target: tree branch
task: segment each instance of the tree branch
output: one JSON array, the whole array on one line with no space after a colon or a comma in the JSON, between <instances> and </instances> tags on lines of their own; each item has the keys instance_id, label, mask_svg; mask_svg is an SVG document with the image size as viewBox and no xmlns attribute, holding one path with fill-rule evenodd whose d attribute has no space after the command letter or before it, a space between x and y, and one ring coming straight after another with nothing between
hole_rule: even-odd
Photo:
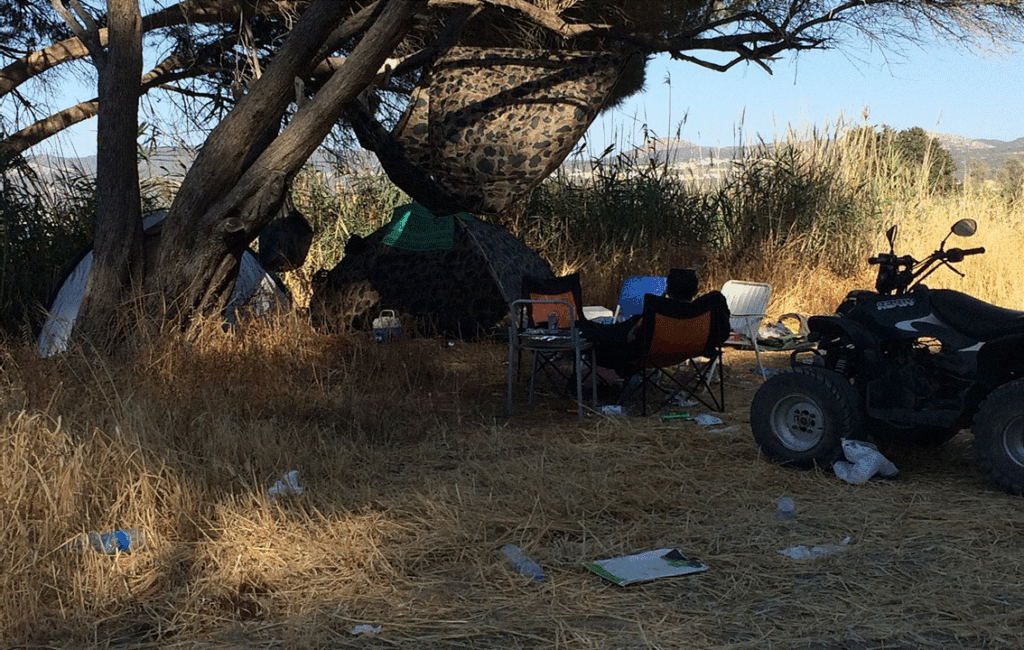
<instances>
[{"instance_id":1,"label":"tree branch","mask_svg":"<svg viewBox=\"0 0 1024 650\"><path fill-rule=\"evenodd\" d=\"M69 10L62 0L50 0L53 7L84 46L93 59L95 65L99 68L105 65L106 57L99 33L99 26L77 0L71 0L71 5L77 17Z\"/></svg>"},{"instance_id":2,"label":"tree branch","mask_svg":"<svg viewBox=\"0 0 1024 650\"><path fill-rule=\"evenodd\" d=\"M0 98L29 79L59 65L82 58L90 54L89 50L78 36L51 45L12 62L0 70ZM175 5L148 15L143 18L143 32L189 23L202 24L210 24L237 20L240 15L237 3L211 3L199 4L192 0L187 0ZM107 28L100 28L97 33L98 45L105 48L107 41Z\"/></svg>"},{"instance_id":3,"label":"tree branch","mask_svg":"<svg viewBox=\"0 0 1024 650\"><path fill-rule=\"evenodd\" d=\"M41 119L0 141L0 157L24 152L39 143L76 124L96 116L99 109L99 99L94 97ZM213 72L211 68L184 68L181 60L174 56L166 59L142 76L140 86L140 96L157 86L163 86L171 82L196 77Z\"/></svg>"},{"instance_id":4,"label":"tree branch","mask_svg":"<svg viewBox=\"0 0 1024 650\"><path fill-rule=\"evenodd\" d=\"M524 0L430 0L429 7L443 9L460 7L479 8L486 5L496 8L513 10L526 17L536 24L548 30L565 38L575 38L605 31L611 29L611 25L596 24L569 23L556 13L542 9Z\"/></svg>"},{"instance_id":5,"label":"tree branch","mask_svg":"<svg viewBox=\"0 0 1024 650\"><path fill-rule=\"evenodd\" d=\"M426 6L426 0L389 0L350 54L342 68L332 76L314 98L303 106L284 129L251 166L225 186L215 180L213 189L218 195L205 190L190 196L185 188L190 184L206 189L210 178L202 176L195 178L202 159L223 153L215 136L209 139L189 172L173 205L166 223L177 231L166 230L160 244L160 266L168 272L156 281L161 285L160 295L183 296L179 323L186 325L195 311L202 313L219 307L216 288L222 284L219 279L232 269L221 263L217 269L198 270L181 264L180 250L196 232L196 223L188 218L173 219L177 210L192 210L201 221L200 233L214 234L231 225L231 239L222 238L225 259L237 256L271 218L282 200L284 185L327 135L346 107L372 80L383 63L406 33L412 17ZM325 0L311 5L278 56L246 97L217 128L226 127L233 116L242 121L251 122L254 111L276 110L278 102L290 100L287 91L277 87L294 78L298 66L308 66L308 55L304 64L301 54L307 44L314 39L320 14L337 0ZM310 22L305 42L296 33ZM244 235L236 237L236 220L241 220ZM226 167L224 159L214 160L220 169ZM193 201L203 198L215 200L197 205ZM222 131L222 137L231 135L230 131Z\"/></svg>"}]
</instances>

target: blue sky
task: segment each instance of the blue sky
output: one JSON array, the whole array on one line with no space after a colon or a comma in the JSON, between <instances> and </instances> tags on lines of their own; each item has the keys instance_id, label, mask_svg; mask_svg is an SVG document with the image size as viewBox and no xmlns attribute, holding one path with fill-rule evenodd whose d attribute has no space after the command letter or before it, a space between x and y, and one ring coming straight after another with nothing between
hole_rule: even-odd
<instances>
[{"instance_id":1,"label":"blue sky","mask_svg":"<svg viewBox=\"0 0 1024 650\"><path fill-rule=\"evenodd\" d=\"M646 90L598 118L587 134L590 151L596 154L613 141L620 147L641 142L644 123L658 136L674 136L684 116L679 138L707 146L730 146L761 137L771 140L791 126L799 132L810 126L825 128L843 118L848 123L867 123L889 125L898 130L920 125L924 129L976 138L1011 140L1024 136L1024 52L972 53L961 48L933 44L927 47L908 46L901 55L865 49L810 51L775 62L773 76L756 65L741 64L722 74L689 63L672 61L666 57L656 58L648 68ZM89 155L95 151L95 118L75 128L71 140L78 155ZM68 91L82 99L95 95L95 88Z\"/></svg>"},{"instance_id":2,"label":"blue sky","mask_svg":"<svg viewBox=\"0 0 1024 650\"><path fill-rule=\"evenodd\" d=\"M587 134L591 149L599 151L609 142L640 141L643 123L661 137L675 136L679 123L686 117L678 137L705 146L727 146L745 143L759 135L768 140L785 133L789 125L799 132L809 125L824 127L843 119L848 123L887 124L898 130L918 126L928 130L981 139L1013 140L1024 136L1024 52L977 53L935 43L925 49L910 45L901 56L886 55L878 50L812 51L775 63L772 76L756 65L741 64L723 74L661 56L648 66L646 91L598 118Z\"/></svg>"}]
</instances>

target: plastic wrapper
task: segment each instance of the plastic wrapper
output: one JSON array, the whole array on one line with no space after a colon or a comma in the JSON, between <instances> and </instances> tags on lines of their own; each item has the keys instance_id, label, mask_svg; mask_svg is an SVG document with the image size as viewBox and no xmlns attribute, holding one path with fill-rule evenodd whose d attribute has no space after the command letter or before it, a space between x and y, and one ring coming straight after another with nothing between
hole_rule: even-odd
<instances>
[{"instance_id":1,"label":"plastic wrapper","mask_svg":"<svg viewBox=\"0 0 1024 650\"><path fill-rule=\"evenodd\" d=\"M876 474L890 479L898 474L898 470L894 464L878 451L875 445L861 441L843 439L842 444L844 455L847 461L836 461L833 465L834 473L841 479L849 483L859 485L866 482Z\"/></svg>"}]
</instances>

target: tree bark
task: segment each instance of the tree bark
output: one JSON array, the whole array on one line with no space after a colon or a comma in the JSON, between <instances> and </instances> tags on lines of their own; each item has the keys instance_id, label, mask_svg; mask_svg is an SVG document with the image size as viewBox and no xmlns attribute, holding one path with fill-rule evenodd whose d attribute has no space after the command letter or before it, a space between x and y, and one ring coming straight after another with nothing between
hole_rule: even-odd
<instances>
[{"instance_id":1,"label":"tree bark","mask_svg":"<svg viewBox=\"0 0 1024 650\"><path fill-rule=\"evenodd\" d=\"M309 7L266 72L211 134L185 179L173 204L160 243L156 273L151 275L153 292L170 311L165 315L186 330L196 315L209 315L220 309L234 282L241 253L278 211L288 182L331 130L348 104L364 90L407 31L416 12L424 10L428 0L389 0L379 4L379 12L349 57L311 101L303 106L281 133L246 170L242 166L254 142L269 122L279 118L291 99L294 78L312 67L321 45L344 16L349 4L331 0L318 0Z\"/></svg>"},{"instance_id":2,"label":"tree bark","mask_svg":"<svg viewBox=\"0 0 1024 650\"><path fill-rule=\"evenodd\" d=\"M132 297L133 285L141 280L143 271L142 260L143 237L137 155L138 107L140 77L142 72L141 17L137 0L108 0L109 45L98 59L100 104L97 127L97 164L96 193L97 207L91 271L74 333L94 347L108 352L120 339L131 315L125 313L126 302Z\"/></svg>"}]
</instances>

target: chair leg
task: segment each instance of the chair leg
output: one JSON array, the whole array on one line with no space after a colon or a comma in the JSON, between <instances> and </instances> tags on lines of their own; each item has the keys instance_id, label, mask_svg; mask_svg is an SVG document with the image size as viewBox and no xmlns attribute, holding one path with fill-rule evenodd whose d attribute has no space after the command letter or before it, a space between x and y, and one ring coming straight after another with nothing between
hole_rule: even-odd
<instances>
[{"instance_id":1,"label":"chair leg","mask_svg":"<svg viewBox=\"0 0 1024 650\"><path fill-rule=\"evenodd\" d=\"M582 389L583 382L582 369L582 353L578 346L575 350L574 360L575 362L576 396L578 419L583 419L584 415L583 390Z\"/></svg>"},{"instance_id":2,"label":"chair leg","mask_svg":"<svg viewBox=\"0 0 1024 650\"><path fill-rule=\"evenodd\" d=\"M648 375L645 368L641 368L641 378L642 386L641 384L642 409L641 413L643 417L647 415L647 397L648 385L653 377L653 375Z\"/></svg>"},{"instance_id":3,"label":"chair leg","mask_svg":"<svg viewBox=\"0 0 1024 650\"><path fill-rule=\"evenodd\" d=\"M528 404L533 404L535 380L538 368L537 365L538 360L536 351L532 351L531 364L531 370L528 388Z\"/></svg>"},{"instance_id":4,"label":"chair leg","mask_svg":"<svg viewBox=\"0 0 1024 650\"><path fill-rule=\"evenodd\" d=\"M654 379L658 373L653 373L644 379L644 389L650 383L662 392L662 400L654 410L659 410L670 403L679 395L684 394L710 409L723 413L725 409L724 392L724 376L720 357L717 355L702 366L694 359L689 360L685 367L693 371L693 376L681 380L679 372L664 371L665 376L671 383L673 387L668 388L655 384ZM713 385L715 381L714 374L717 370L718 375L717 392ZM646 415L646 401L643 409Z\"/></svg>"},{"instance_id":5,"label":"chair leg","mask_svg":"<svg viewBox=\"0 0 1024 650\"><path fill-rule=\"evenodd\" d=\"M596 350L593 348L590 349L590 363L591 385L591 403L596 409L597 403L597 385L598 377L596 359Z\"/></svg>"},{"instance_id":6,"label":"chair leg","mask_svg":"<svg viewBox=\"0 0 1024 650\"><path fill-rule=\"evenodd\" d=\"M695 391L690 394L710 408L721 412L725 412L724 387L724 374L721 354L717 354L703 370L699 369L693 361L694 369L697 373ZM718 374L718 393L717 398L713 387L716 369ZM707 393L710 404L701 399L696 393L699 391Z\"/></svg>"},{"instance_id":7,"label":"chair leg","mask_svg":"<svg viewBox=\"0 0 1024 650\"><path fill-rule=\"evenodd\" d=\"M766 379L767 375L761 360L760 352L756 336L751 340L755 352L755 356L761 375L762 379Z\"/></svg>"},{"instance_id":8,"label":"chair leg","mask_svg":"<svg viewBox=\"0 0 1024 650\"><path fill-rule=\"evenodd\" d=\"M510 416L514 409L514 403L513 386L515 377L517 373L515 366L515 361L516 353L514 345L510 343L509 349L508 368L507 404L507 412Z\"/></svg>"}]
</instances>

